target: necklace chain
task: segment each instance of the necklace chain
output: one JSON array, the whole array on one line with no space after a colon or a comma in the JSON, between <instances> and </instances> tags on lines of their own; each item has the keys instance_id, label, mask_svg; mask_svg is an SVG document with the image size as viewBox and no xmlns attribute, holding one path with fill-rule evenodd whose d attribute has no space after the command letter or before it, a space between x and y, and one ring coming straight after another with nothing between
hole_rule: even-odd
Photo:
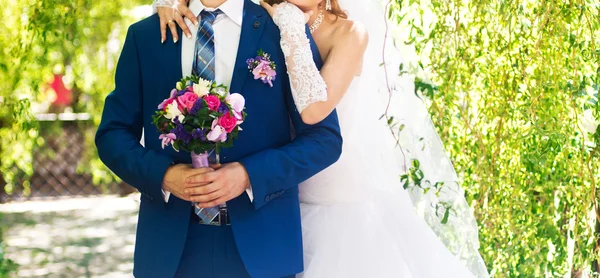
<instances>
[{"instance_id":1,"label":"necklace chain","mask_svg":"<svg viewBox=\"0 0 600 278\"><path fill-rule=\"evenodd\" d=\"M323 10L320 10L318 15L314 22L310 25L309 29L311 34L315 32L316 30L321 24L323 20L324 16Z\"/></svg>"}]
</instances>

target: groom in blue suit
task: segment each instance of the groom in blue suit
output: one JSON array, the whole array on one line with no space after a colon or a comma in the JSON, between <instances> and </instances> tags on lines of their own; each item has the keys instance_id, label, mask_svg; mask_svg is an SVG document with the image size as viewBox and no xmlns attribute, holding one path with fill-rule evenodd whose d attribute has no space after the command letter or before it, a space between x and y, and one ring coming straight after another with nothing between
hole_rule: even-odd
<instances>
[{"instance_id":1,"label":"groom in blue suit","mask_svg":"<svg viewBox=\"0 0 600 278\"><path fill-rule=\"evenodd\" d=\"M335 112L319 124L309 126L303 123L294 105L281 49L279 31L266 11L249 0L221 0L218 6L209 7L202 4L210 1L191 0L189 9L199 17L198 33L214 35L214 64L204 61L209 68L216 67L212 72L216 82L230 86L232 92L239 92L245 97L247 116L234 147L221 151L222 168L191 169L189 154L161 148L158 131L152 124L152 115L180 78L198 69L199 62L191 60L202 58L197 37L183 38L179 44L158 43L159 17L154 15L133 25L129 29L116 72L116 88L106 99L102 120L96 136L96 143L100 158L114 173L141 192L141 197L134 263L134 276L139 277L281 277L291 276L303 270L302 247L298 184L334 163L341 154L342 140ZM277 78L271 87L252 77L245 61L255 56L259 49L270 54L277 67ZM198 202L206 208L222 202L226 202L215 221L206 224L195 215L191 202ZM313 55L318 68L323 64L313 41ZM139 143L144 129L144 147Z\"/></svg>"}]
</instances>

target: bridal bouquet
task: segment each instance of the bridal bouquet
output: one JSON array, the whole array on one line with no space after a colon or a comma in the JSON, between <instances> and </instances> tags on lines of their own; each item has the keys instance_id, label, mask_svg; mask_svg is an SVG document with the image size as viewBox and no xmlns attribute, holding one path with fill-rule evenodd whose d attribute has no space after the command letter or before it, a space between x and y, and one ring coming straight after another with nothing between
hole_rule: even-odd
<instances>
[{"instance_id":1,"label":"bridal bouquet","mask_svg":"<svg viewBox=\"0 0 600 278\"><path fill-rule=\"evenodd\" d=\"M231 147L241 130L240 126L246 117L245 108L245 100L242 95L235 93L231 94L226 86L202 79L196 76L189 76L182 79L170 93L170 97L164 100L159 106L153 117L153 123L161 133L159 137L162 142L162 147L170 145L177 151L182 149L191 153L193 168L209 167L208 157L210 152L215 151L218 159L221 148Z\"/></svg>"}]
</instances>

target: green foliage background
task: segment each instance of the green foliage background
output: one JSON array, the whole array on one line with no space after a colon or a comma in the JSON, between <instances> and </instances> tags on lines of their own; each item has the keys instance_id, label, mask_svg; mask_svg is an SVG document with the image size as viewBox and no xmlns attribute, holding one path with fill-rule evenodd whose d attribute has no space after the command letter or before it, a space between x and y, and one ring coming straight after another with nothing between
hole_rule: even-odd
<instances>
[{"instance_id":1,"label":"green foliage background","mask_svg":"<svg viewBox=\"0 0 600 278\"><path fill-rule=\"evenodd\" d=\"M456 167L480 224L481 252L495 277L558 277L598 269L600 224L598 203L600 175L600 129L592 135L581 123L586 116L600 119L598 96L600 80L600 2L588 0L571 1L465 0L393 0L390 15L409 31L398 34L403 40L413 46L419 56L417 86L429 99L430 111ZM127 26L137 19L135 7L151 1L132 1L50 0L33 2L0 0L0 16L6 24L0 30L0 168L9 193L14 183L32 174L32 149L45 143L30 112L45 99L43 84L49 81L55 73L65 74L66 85L74 91L73 111L90 113L98 125L104 98L112 90L114 70ZM115 178L97 159L92 141L93 133L85 130L91 164L81 166L79 170L93 173L95 183L102 184ZM0 273L4 269L0 260Z\"/></svg>"},{"instance_id":2,"label":"green foliage background","mask_svg":"<svg viewBox=\"0 0 600 278\"><path fill-rule=\"evenodd\" d=\"M480 224L481 252L491 272L497 277L565 277L598 271L600 219L598 183L600 179L600 128L591 134L581 121L594 122L600 118L598 95L600 83L600 1L567 1L431 0L427 1L393 0L389 15L409 31L400 34L405 42L413 46L418 54L418 77L416 87L429 98L430 112L458 171Z\"/></svg>"},{"instance_id":3,"label":"green foliage background","mask_svg":"<svg viewBox=\"0 0 600 278\"><path fill-rule=\"evenodd\" d=\"M105 1L83 0L23 1L0 0L0 16L3 20L4 26L0 30L0 108L0 176L6 183L5 190L10 194L14 185L24 180L23 185L27 194L28 184L27 177L33 173L32 164L32 150L44 143L32 114L32 109L47 102L44 85L50 81L54 74L64 74L66 86L73 90L73 112L83 112L91 114L94 119L94 125L99 124L104 98L114 87L113 77L116 63L127 27L139 18L137 6L145 4L150 5L150 1L129 1L117 0ZM79 170L92 173L96 183L100 184L113 180L115 176L98 160L93 143L93 129L82 129L86 136L88 156L91 160L91 164L79 165ZM0 250L0 277L4 277L15 268L12 263L3 259L4 255ZM157 41L161 37L157 29Z\"/></svg>"},{"instance_id":4,"label":"green foliage background","mask_svg":"<svg viewBox=\"0 0 600 278\"><path fill-rule=\"evenodd\" d=\"M66 86L72 89L74 102L72 108L75 113L89 113L97 124L101 115L104 98L114 87L113 75L127 27L136 20L137 7L142 4L150 4L145 1L121 1L61 0L31 2L0 0L0 4L3 8L0 13L7 25L0 30L0 103L4 109L0 109L0 169L7 184L6 189L10 192L14 183L31 174L31 149L45 142L39 135L37 126L30 112L33 106L43 106L47 99L45 84L51 80L54 74L63 74ZM96 157L92 141L93 134L86 134L89 142L88 150L93 162L80 170L93 173L96 183L111 181L114 177L101 163ZM157 30L157 40L161 36Z\"/></svg>"}]
</instances>

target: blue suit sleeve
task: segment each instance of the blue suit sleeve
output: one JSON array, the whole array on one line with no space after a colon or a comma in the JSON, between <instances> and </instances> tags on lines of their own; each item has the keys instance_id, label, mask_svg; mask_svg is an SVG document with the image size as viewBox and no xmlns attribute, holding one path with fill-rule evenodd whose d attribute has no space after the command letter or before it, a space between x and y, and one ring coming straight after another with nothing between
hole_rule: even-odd
<instances>
[{"instance_id":1,"label":"blue suit sleeve","mask_svg":"<svg viewBox=\"0 0 600 278\"><path fill-rule=\"evenodd\" d=\"M133 29L131 26L128 31L124 46L117 66L115 80L115 89L106 98L101 122L95 138L95 142L97 147L100 159L118 176L124 181L138 189L141 193L150 199L162 200L162 182L166 171L173 161L168 155L149 149L144 148L140 143L143 125L142 106L143 101L142 82L139 58Z\"/></svg>"},{"instance_id":2,"label":"blue suit sleeve","mask_svg":"<svg viewBox=\"0 0 600 278\"><path fill-rule=\"evenodd\" d=\"M286 104L296 136L292 142L279 148L269 149L255 154L240 160L248 172L254 198L253 203L255 209L259 209L273 199L281 195L286 190L294 187L323 170L337 161L342 153L342 140L337 115L335 110L320 123L313 125L308 125L303 122L295 106L288 80L286 96Z\"/></svg>"}]
</instances>

